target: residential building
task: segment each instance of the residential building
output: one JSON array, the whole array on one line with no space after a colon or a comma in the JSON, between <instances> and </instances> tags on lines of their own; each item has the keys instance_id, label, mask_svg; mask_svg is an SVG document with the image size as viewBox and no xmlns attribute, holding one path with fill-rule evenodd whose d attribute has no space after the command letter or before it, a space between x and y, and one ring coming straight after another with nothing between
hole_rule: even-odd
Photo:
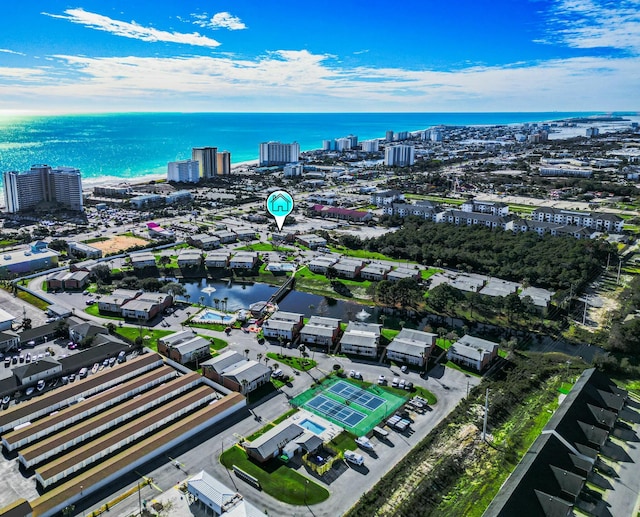
<instances>
[{"instance_id":1,"label":"residential building","mask_svg":"<svg viewBox=\"0 0 640 517\"><path fill-rule=\"evenodd\" d=\"M19 347L20 339L17 333L9 329L4 330L0 331L0 352L6 352L13 349L17 350Z\"/></svg>"},{"instance_id":2,"label":"residential building","mask_svg":"<svg viewBox=\"0 0 640 517\"><path fill-rule=\"evenodd\" d=\"M256 252L242 251L237 253L230 259L229 264L230 269L253 269L258 263L258 253Z\"/></svg>"},{"instance_id":3,"label":"residential building","mask_svg":"<svg viewBox=\"0 0 640 517\"><path fill-rule=\"evenodd\" d=\"M338 256L328 255L324 255L315 258L308 263L307 266L309 270L315 273L322 274L326 274L328 268L334 265L338 260Z\"/></svg>"},{"instance_id":4,"label":"residential building","mask_svg":"<svg viewBox=\"0 0 640 517\"><path fill-rule=\"evenodd\" d=\"M149 252L140 252L138 253L132 253L130 256L130 260L131 264L134 269L141 269L149 267L156 267L156 256Z\"/></svg>"},{"instance_id":5,"label":"residential building","mask_svg":"<svg viewBox=\"0 0 640 517\"><path fill-rule=\"evenodd\" d=\"M57 374L61 374L62 370L62 366L60 362L51 357L45 357L43 358L28 364L21 365L13 369L13 374L17 379L19 384L25 386L33 384L42 379L47 379Z\"/></svg>"},{"instance_id":6,"label":"residential building","mask_svg":"<svg viewBox=\"0 0 640 517\"><path fill-rule=\"evenodd\" d=\"M311 207L312 214L325 218L332 218L357 222L364 222L372 219L373 216L371 212L354 210L338 207L327 206L316 204Z\"/></svg>"},{"instance_id":7,"label":"residential building","mask_svg":"<svg viewBox=\"0 0 640 517\"><path fill-rule=\"evenodd\" d=\"M373 139L371 140L366 140L361 142L361 148L363 152L378 152L379 150L379 140L377 139Z\"/></svg>"},{"instance_id":8,"label":"residential building","mask_svg":"<svg viewBox=\"0 0 640 517\"><path fill-rule=\"evenodd\" d=\"M119 184L117 185L110 185L96 186L93 188L93 192L94 196L98 197L115 198L123 198L130 197L133 193L132 187L128 184Z\"/></svg>"},{"instance_id":9,"label":"residential building","mask_svg":"<svg viewBox=\"0 0 640 517\"><path fill-rule=\"evenodd\" d=\"M169 193L165 198L165 202L167 205L180 204L186 204L190 203L193 199L193 195L190 191L186 190L181 190Z\"/></svg>"},{"instance_id":10,"label":"residential building","mask_svg":"<svg viewBox=\"0 0 640 517\"><path fill-rule=\"evenodd\" d=\"M284 165L283 174L285 178L301 177L303 173L303 165L300 163L292 163Z\"/></svg>"},{"instance_id":11,"label":"residential building","mask_svg":"<svg viewBox=\"0 0 640 517\"><path fill-rule=\"evenodd\" d=\"M370 263L360 270L360 277L367 280L378 281L385 280L388 273L391 270L391 266L375 263Z\"/></svg>"},{"instance_id":12,"label":"residential building","mask_svg":"<svg viewBox=\"0 0 640 517\"><path fill-rule=\"evenodd\" d=\"M313 234L305 234L296 236L296 240L302 245L307 247L313 251L319 247L326 247L327 243L326 239L317 235Z\"/></svg>"},{"instance_id":13,"label":"residential building","mask_svg":"<svg viewBox=\"0 0 640 517\"><path fill-rule=\"evenodd\" d=\"M68 253L73 256L80 257L89 258L89 259L102 257L103 253L101 249L91 246L85 243L73 241L68 241L67 244Z\"/></svg>"},{"instance_id":14,"label":"residential building","mask_svg":"<svg viewBox=\"0 0 640 517\"><path fill-rule=\"evenodd\" d=\"M207 253L205 257L205 266L215 268L226 268L229 266L230 252L221 250L211 253Z\"/></svg>"},{"instance_id":15,"label":"residential building","mask_svg":"<svg viewBox=\"0 0 640 517\"><path fill-rule=\"evenodd\" d=\"M409 145L401 144L399 145L388 145L385 149L384 165L391 167L393 166L402 167L414 165L415 155L414 145Z\"/></svg>"},{"instance_id":16,"label":"residential building","mask_svg":"<svg viewBox=\"0 0 640 517\"><path fill-rule=\"evenodd\" d=\"M295 444L295 439L299 437L305 433L305 429L296 424L286 421L281 424L271 429L254 440L242 442L242 445L248 456L260 463L264 463L270 459L279 457L287 449L293 445L294 447L293 451L297 451L301 448Z\"/></svg>"},{"instance_id":17,"label":"residential building","mask_svg":"<svg viewBox=\"0 0 640 517\"><path fill-rule=\"evenodd\" d=\"M226 486L203 470L191 477L187 481L187 490L194 500L194 505L198 506L202 515L208 515L211 510L213 517L255 517L264 513L246 500L240 494Z\"/></svg>"},{"instance_id":18,"label":"residential building","mask_svg":"<svg viewBox=\"0 0 640 517\"><path fill-rule=\"evenodd\" d=\"M263 166L284 165L290 163L298 162L300 154L300 145L296 142L289 144L277 142L265 142L260 144L259 153L259 166Z\"/></svg>"},{"instance_id":19,"label":"residential building","mask_svg":"<svg viewBox=\"0 0 640 517\"><path fill-rule=\"evenodd\" d=\"M122 306L129 301L134 299L140 295L142 291L122 289L116 289L109 295L103 295L98 300L98 309L100 314L106 313L109 314L122 314Z\"/></svg>"},{"instance_id":20,"label":"residential building","mask_svg":"<svg viewBox=\"0 0 640 517\"><path fill-rule=\"evenodd\" d=\"M199 267L202 263L202 252L199 250L187 248L180 250L178 257L178 268L193 267Z\"/></svg>"},{"instance_id":21,"label":"residential building","mask_svg":"<svg viewBox=\"0 0 640 517\"><path fill-rule=\"evenodd\" d=\"M95 336L99 334L108 334L108 330L104 327L93 323L88 322L84 322L69 327L69 338L70 340L78 343L87 338Z\"/></svg>"},{"instance_id":22,"label":"residential building","mask_svg":"<svg viewBox=\"0 0 640 517\"><path fill-rule=\"evenodd\" d=\"M383 207L391 204L397 201L404 201L404 195L400 191L394 190L388 190L386 191L375 192L371 194L370 199L371 204L374 204L378 207Z\"/></svg>"},{"instance_id":23,"label":"residential building","mask_svg":"<svg viewBox=\"0 0 640 517\"><path fill-rule=\"evenodd\" d=\"M571 168L549 167L540 167L539 172L540 176L553 176L574 177L578 177L587 178L592 176L593 172L591 169L575 169Z\"/></svg>"},{"instance_id":24,"label":"residential building","mask_svg":"<svg viewBox=\"0 0 640 517\"><path fill-rule=\"evenodd\" d=\"M237 236L235 232L223 230L219 230L214 233L214 234L220 241L220 243L225 244L235 242L237 241Z\"/></svg>"},{"instance_id":25,"label":"residential building","mask_svg":"<svg viewBox=\"0 0 640 517\"><path fill-rule=\"evenodd\" d=\"M64 270L52 274L47 277L47 286L49 290L83 290L90 282L91 273L83 270L79 270L72 272Z\"/></svg>"},{"instance_id":26,"label":"residential building","mask_svg":"<svg viewBox=\"0 0 640 517\"><path fill-rule=\"evenodd\" d=\"M620 435L620 430L628 430L628 416L638 414L627 392L619 387L603 373L592 368L584 371L568 393L515 469L503 484L484 514L499 517L520 516L524 517L596 514L603 501L612 501L617 505L632 505L636 498L635 493L621 499L612 496L625 481L609 464L619 465L615 451L619 451L627 461L629 457L623 450L632 444ZM603 478L607 480L599 485L598 497L593 499L593 489L590 481ZM605 513L612 515L621 515L620 506L613 506L607 502ZM611 476L617 479L615 490L608 480ZM632 476L637 476L637 472L627 471ZM635 441L635 432L629 435Z\"/></svg>"},{"instance_id":27,"label":"residential building","mask_svg":"<svg viewBox=\"0 0 640 517\"><path fill-rule=\"evenodd\" d=\"M194 246L203 250L209 250L219 248L221 244L220 240L218 237L206 234L196 234L188 236L186 240L190 245Z\"/></svg>"},{"instance_id":28,"label":"residential building","mask_svg":"<svg viewBox=\"0 0 640 517\"><path fill-rule=\"evenodd\" d=\"M624 222L622 218L615 214L595 212L585 212L560 209L549 207L540 207L532 212L531 217L533 221L539 221L550 222L563 225L572 225L589 228L595 231L613 233L621 233Z\"/></svg>"},{"instance_id":29,"label":"residential building","mask_svg":"<svg viewBox=\"0 0 640 517\"><path fill-rule=\"evenodd\" d=\"M405 267L398 267L386 273L386 280L394 282L407 278L411 278L417 281L421 280L421 271L420 269Z\"/></svg>"},{"instance_id":30,"label":"residential building","mask_svg":"<svg viewBox=\"0 0 640 517\"><path fill-rule=\"evenodd\" d=\"M46 243L42 241L33 242L26 250L18 250L3 253L0 262L0 278L5 279L15 275L26 274L31 272L55 268L58 264L59 253L48 248Z\"/></svg>"},{"instance_id":31,"label":"residential building","mask_svg":"<svg viewBox=\"0 0 640 517\"><path fill-rule=\"evenodd\" d=\"M359 355L369 357L377 357L378 349L381 333L381 325L350 321L340 341L341 353Z\"/></svg>"},{"instance_id":32,"label":"residential building","mask_svg":"<svg viewBox=\"0 0 640 517\"><path fill-rule=\"evenodd\" d=\"M245 241L255 240L257 238L257 234L255 230L250 228L237 228L234 230L238 240Z\"/></svg>"},{"instance_id":33,"label":"residential building","mask_svg":"<svg viewBox=\"0 0 640 517\"><path fill-rule=\"evenodd\" d=\"M194 160L183 160L179 161L169 162L167 166L167 181L187 183L197 183L200 179L200 165L198 161Z\"/></svg>"},{"instance_id":34,"label":"residential building","mask_svg":"<svg viewBox=\"0 0 640 517\"><path fill-rule=\"evenodd\" d=\"M81 174L79 170L71 167L63 167L53 168L47 165L33 165L29 171L8 171L3 173L6 212L15 213L35 208L44 203L58 203L70 210L83 212L83 203Z\"/></svg>"},{"instance_id":35,"label":"residential building","mask_svg":"<svg viewBox=\"0 0 640 517\"><path fill-rule=\"evenodd\" d=\"M217 147L194 147L192 150L192 161L197 161L199 166L199 178L204 179L214 178L217 174Z\"/></svg>"},{"instance_id":36,"label":"residential building","mask_svg":"<svg viewBox=\"0 0 640 517\"><path fill-rule=\"evenodd\" d=\"M173 297L167 294L150 292L148 293L143 293L134 299L126 302L121 306L121 311L124 318L130 319L142 322L148 321L167 308L173 303Z\"/></svg>"},{"instance_id":37,"label":"residential building","mask_svg":"<svg viewBox=\"0 0 640 517\"><path fill-rule=\"evenodd\" d=\"M304 326L300 332L300 341L305 344L323 347L327 347L327 350L336 345L341 332L339 319L322 317L316 316L312 316Z\"/></svg>"},{"instance_id":38,"label":"residential building","mask_svg":"<svg viewBox=\"0 0 640 517\"><path fill-rule=\"evenodd\" d=\"M419 331L411 329L403 328L388 345L386 349L386 357L391 361L397 361L422 367L427 363L431 351L436 342L437 335L436 334Z\"/></svg>"},{"instance_id":39,"label":"residential building","mask_svg":"<svg viewBox=\"0 0 640 517\"><path fill-rule=\"evenodd\" d=\"M461 205L460 210L467 212L472 212L487 213L496 216L505 216L509 214L509 208L506 204L499 202L486 201L475 199L471 199L466 201Z\"/></svg>"},{"instance_id":40,"label":"residential building","mask_svg":"<svg viewBox=\"0 0 640 517\"><path fill-rule=\"evenodd\" d=\"M447 354L447 359L466 367L472 368L480 372L493 362L497 358L498 348L498 344L490 341L468 335L465 335L449 347Z\"/></svg>"},{"instance_id":41,"label":"residential building","mask_svg":"<svg viewBox=\"0 0 640 517\"><path fill-rule=\"evenodd\" d=\"M231 174L231 153L225 150L218 153L217 156L217 169L216 171L218 175L223 176L227 176Z\"/></svg>"},{"instance_id":42,"label":"residential building","mask_svg":"<svg viewBox=\"0 0 640 517\"><path fill-rule=\"evenodd\" d=\"M229 350L201 363L202 371L204 376L228 388L246 395L261 386L270 382L272 370L265 365L256 361L249 359L234 351Z\"/></svg>"},{"instance_id":43,"label":"residential building","mask_svg":"<svg viewBox=\"0 0 640 517\"><path fill-rule=\"evenodd\" d=\"M179 342L174 342L169 345L166 350L166 355L171 359L181 364L196 363L201 364L200 360L207 359L211 356L210 348L210 344L208 340L200 336L196 336L190 332L190 336L187 336ZM157 349L160 353L160 348Z\"/></svg>"},{"instance_id":44,"label":"residential building","mask_svg":"<svg viewBox=\"0 0 640 517\"><path fill-rule=\"evenodd\" d=\"M365 267L366 263L364 260L355 258L342 258L333 265L337 273L340 277L352 279L358 277L362 269Z\"/></svg>"},{"instance_id":45,"label":"residential building","mask_svg":"<svg viewBox=\"0 0 640 517\"><path fill-rule=\"evenodd\" d=\"M297 338L303 325L303 314L280 311L275 311L263 324L263 333L266 338L272 338L276 339L281 338L292 342Z\"/></svg>"},{"instance_id":46,"label":"residential building","mask_svg":"<svg viewBox=\"0 0 640 517\"><path fill-rule=\"evenodd\" d=\"M165 197L158 194L146 194L133 197L129 200L130 205L134 208L139 210L152 207L156 207L164 205L166 201Z\"/></svg>"}]
</instances>

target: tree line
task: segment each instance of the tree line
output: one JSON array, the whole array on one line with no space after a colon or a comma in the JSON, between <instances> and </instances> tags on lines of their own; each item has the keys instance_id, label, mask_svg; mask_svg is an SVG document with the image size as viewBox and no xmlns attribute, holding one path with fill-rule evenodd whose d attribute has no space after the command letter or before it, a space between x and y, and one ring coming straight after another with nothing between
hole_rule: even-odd
<instances>
[{"instance_id":1,"label":"tree line","mask_svg":"<svg viewBox=\"0 0 640 517\"><path fill-rule=\"evenodd\" d=\"M412 217L405 219L401 228L394 232L389 232L376 238L364 239L354 235L345 235L340 237L341 244L352 249L362 249L387 255L394 258L410 260L431 266L455 268L462 271L479 273L504 279L556 290L578 288L596 275L606 262L608 254L616 254L615 248L605 241L546 235L540 236L534 232L518 233L493 229L482 226L457 226L445 223L437 223Z\"/></svg>"}]
</instances>

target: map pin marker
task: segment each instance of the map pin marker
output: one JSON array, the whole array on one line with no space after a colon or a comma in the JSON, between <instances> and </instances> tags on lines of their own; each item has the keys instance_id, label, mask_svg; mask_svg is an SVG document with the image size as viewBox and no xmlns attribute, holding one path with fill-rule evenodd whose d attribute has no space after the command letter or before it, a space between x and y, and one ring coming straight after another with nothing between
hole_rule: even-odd
<instances>
[{"instance_id":1,"label":"map pin marker","mask_svg":"<svg viewBox=\"0 0 640 517\"><path fill-rule=\"evenodd\" d=\"M281 232L287 215L293 211L294 206L293 197L286 191L282 190L278 190L271 193L266 200L266 208L270 215L274 217L279 232Z\"/></svg>"}]
</instances>

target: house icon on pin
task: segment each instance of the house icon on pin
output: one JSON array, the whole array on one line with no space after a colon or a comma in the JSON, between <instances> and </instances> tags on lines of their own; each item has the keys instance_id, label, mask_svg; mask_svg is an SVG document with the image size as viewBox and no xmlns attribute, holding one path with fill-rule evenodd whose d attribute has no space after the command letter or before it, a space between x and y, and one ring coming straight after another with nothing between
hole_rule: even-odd
<instances>
[{"instance_id":1,"label":"house icon on pin","mask_svg":"<svg viewBox=\"0 0 640 517\"><path fill-rule=\"evenodd\" d=\"M291 199L284 194L278 193L269 200L269 209L272 215L282 214L283 215L287 215L291 210Z\"/></svg>"}]
</instances>

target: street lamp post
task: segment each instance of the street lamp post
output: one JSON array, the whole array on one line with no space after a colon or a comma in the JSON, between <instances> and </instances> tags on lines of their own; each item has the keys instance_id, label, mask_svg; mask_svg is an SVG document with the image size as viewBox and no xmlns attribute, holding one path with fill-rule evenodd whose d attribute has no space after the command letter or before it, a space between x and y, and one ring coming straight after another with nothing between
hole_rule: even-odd
<instances>
[{"instance_id":1,"label":"street lamp post","mask_svg":"<svg viewBox=\"0 0 640 517\"><path fill-rule=\"evenodd\" d=\"M305 480L305 489L304 502L306 506L307 504L307 490L309 483L309 479Z\"/></svg>"}]
</instances>

